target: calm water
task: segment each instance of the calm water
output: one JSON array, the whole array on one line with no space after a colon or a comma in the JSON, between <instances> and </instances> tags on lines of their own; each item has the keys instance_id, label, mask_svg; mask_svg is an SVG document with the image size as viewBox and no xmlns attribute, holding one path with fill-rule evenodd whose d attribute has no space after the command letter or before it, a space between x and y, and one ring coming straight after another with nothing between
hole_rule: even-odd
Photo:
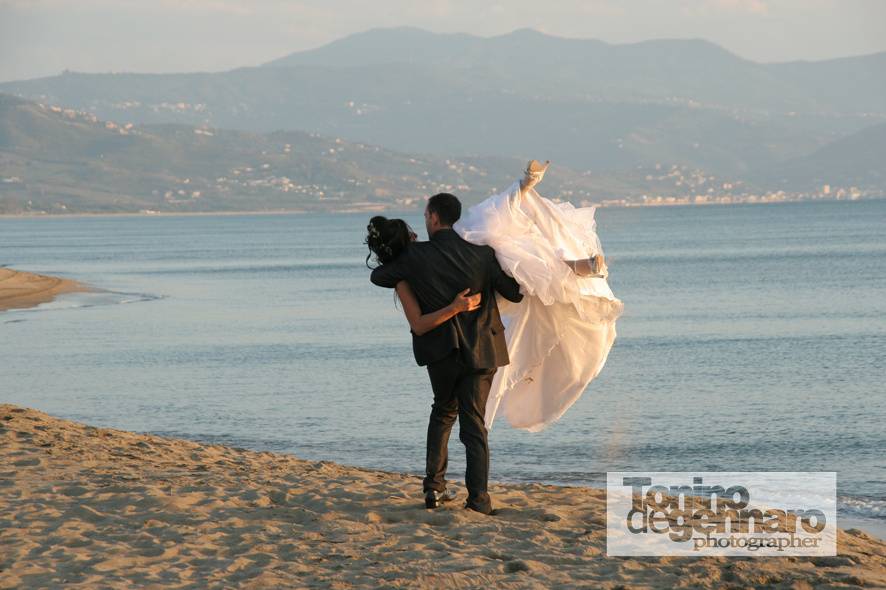
<instances>
[{"instance_id":1,"label":"calm water","mask_svg":"<svg viewBox=\"0 0 886 590\"><path fill-rule=\"evenodd\" d=\"M376 468L420 473L423 468L425 427L432 397L425 371L414 364L407 325L391 294L369 284L361 239L367 216L247 216L0 219L0 265L77 278L111 293L69 296L41 308L0 314L0 399L96 425L197 439ZM560 422L540 433L517 431L498 421L491 432L493 479L599 485L606 470L837 470L843 515L886 518L886 388L883 384L886 349L886 201L598 210L599 231L610 260L610 284L627 306L604 372ZM452 436L450 476L463 475L463 446ZM415 227L423 227L418 215L409 218Z\"/></svg>"}]
</instances>

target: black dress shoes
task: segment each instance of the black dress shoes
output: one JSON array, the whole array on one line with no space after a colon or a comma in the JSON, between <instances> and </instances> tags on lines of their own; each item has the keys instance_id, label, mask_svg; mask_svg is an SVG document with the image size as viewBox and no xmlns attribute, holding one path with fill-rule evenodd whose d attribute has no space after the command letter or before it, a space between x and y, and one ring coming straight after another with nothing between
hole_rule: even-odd
<instances>
[{"instance_id":1,"label":"black dress shoes","mask_svg":"<svg viewBox=\"0 0 886 590\"><path fill-rule=\"evenodd\" d=\"M456 499L457 493L453 488L447 488L440 492L433 490L428 490L425 494L425 504L426 508L431 509L439 507L443 503Z\"/></svg>"}]
</instances>

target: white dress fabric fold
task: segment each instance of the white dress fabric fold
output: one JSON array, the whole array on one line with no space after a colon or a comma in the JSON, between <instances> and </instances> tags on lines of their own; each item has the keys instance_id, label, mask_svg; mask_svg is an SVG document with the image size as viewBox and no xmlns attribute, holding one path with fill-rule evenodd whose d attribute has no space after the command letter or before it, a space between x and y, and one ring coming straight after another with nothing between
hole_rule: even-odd
<instances>
[{"instance_id":1,"label":"white dress fabric fold","mask_svg":"<svg viewBox=\"0 0 886 590\"><path fill-rule=\"evenodd\" d=\"M505 328L510 364L496 371L485 412L486 427L490 428L497 415L504 415L512 427L538 432L560 418L577 400L602 369L616 336L616 321L623 311L623 303L614 296L605 278L577 276L564 261L590 258L603 251L596 232L595 207L576 208L569 203L557 203L542 197L533 188L522 194L516 181L506 191L488 198L468 210L454 228L466 241L493 247L502 268L520 284L524 299L516 304L497 296L498 304Z\"/></svg>"}]
</instances>

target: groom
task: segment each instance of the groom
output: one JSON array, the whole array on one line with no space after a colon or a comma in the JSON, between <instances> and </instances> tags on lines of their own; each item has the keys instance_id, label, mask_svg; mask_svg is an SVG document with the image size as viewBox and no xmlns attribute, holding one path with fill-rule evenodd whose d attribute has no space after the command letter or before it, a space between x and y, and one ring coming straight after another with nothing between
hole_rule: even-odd
<instances>
[{"instance_id":1,"label":"groom","mask_svg":"<svg viewBox=\"0 0 886 590\"><path fill-rule=\"evenodd\" d=\"M486 402L497 367L507 365L509 361L502 324L495 298L495 291L510 301L519 302L523 297L515 280L503 272L491 247L475 245L464 240L451 228L461 216L461 203L453 194L441 193L430 197L424 215L430 241L412 243L396 260L378 267L371 274L372 284L393 289L399 281L406 280L412 289L424 314L443 308L465 289L481 294L481 306L474 311L460 313L436 328L420 336L413 333L413 351L418 365L427 367L434 396L427 433L426 476L423 481L426 508L434 508L455 497L454 491L446 489L447 447L454 420L459 419L459 437L466 449L467 465L465 479L468 495L465 507L486 514L494 514L487 488L489 469L489 449L484 418Z\"/></svg>"}]
</instances>

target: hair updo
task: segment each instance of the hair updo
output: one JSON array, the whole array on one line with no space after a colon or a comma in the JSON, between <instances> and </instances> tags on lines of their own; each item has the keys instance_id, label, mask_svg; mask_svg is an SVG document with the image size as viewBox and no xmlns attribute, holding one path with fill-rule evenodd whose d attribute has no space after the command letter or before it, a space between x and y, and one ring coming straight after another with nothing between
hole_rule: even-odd
<instances>
[{"instance_id":1,"label":"hair updo","mask_svg":"<svg viewBox=\"0 0 886 590\"><path fill-rule=\"evenodd\" d=\"M369 250L366 261L367 266L372 268L369 264L371 258L375 258L376 263L384 264L396 259L414 238L415 234L403 219L388 219L382 216L372 217L367 227L367 235L364 243L368 246Z\"/></svg>"}]
</instances>

